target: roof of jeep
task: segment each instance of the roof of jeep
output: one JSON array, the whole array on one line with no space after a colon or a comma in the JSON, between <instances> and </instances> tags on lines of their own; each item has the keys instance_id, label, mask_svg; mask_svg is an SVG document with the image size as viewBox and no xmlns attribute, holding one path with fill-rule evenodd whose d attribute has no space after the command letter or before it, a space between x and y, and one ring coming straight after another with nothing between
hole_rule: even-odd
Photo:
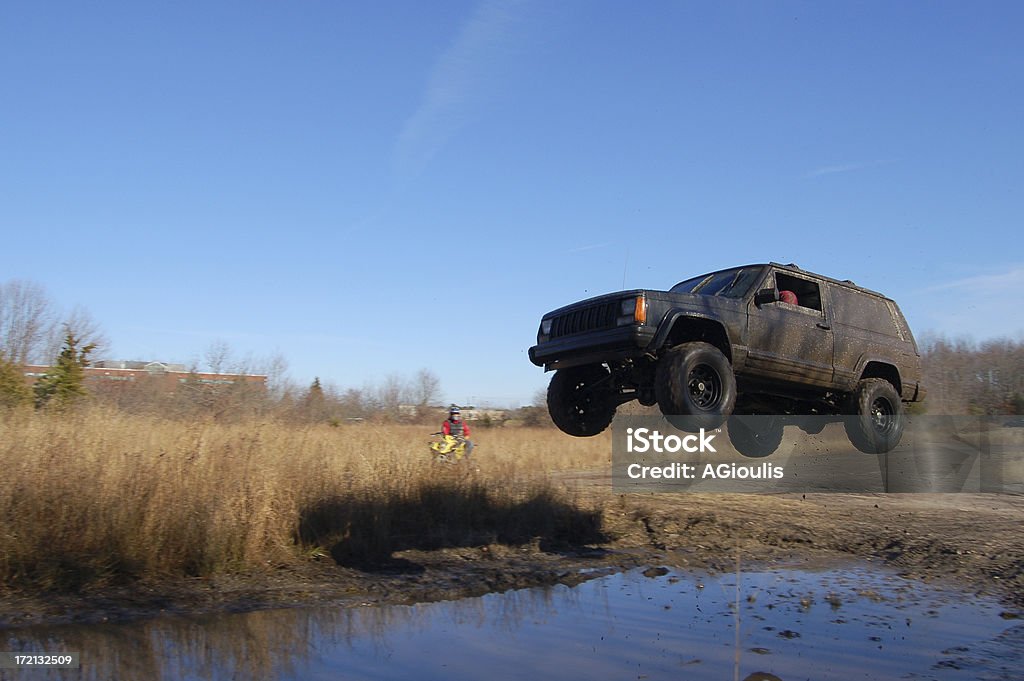
<instances>
[{"instance_id":1,"label":"roof of jeep","mask_svg":"<svg viewBox=\"0 0 1024 681\"><path fill-rule=\"evenodd\" d=\"M758 263L740 266L743 267L772 267L798 274L808 275L820 279L861 292L890 300L888 297L876 291L859 286L850 280L839 280L823 275L803 269L793 263L785 264L774 262L768 263ZM739 269L737 268L723 268L726 269Z\"/></svg>"}]
</instances>

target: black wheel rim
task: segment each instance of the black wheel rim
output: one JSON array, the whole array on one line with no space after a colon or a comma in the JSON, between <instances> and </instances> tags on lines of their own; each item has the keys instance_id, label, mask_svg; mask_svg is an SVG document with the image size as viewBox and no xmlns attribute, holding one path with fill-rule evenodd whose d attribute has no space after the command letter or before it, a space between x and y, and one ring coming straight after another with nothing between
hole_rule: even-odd
<instances>
[{"instance_id":1,"label":"black wheel rim","mask_svg":"<svg viewBox=\"0 0 1024 681\"><path fill-rule=\"evenodd\" d=\"M577 380L572 388L573 400L572 411L578 421L582 422L589 415L597 410L601 402L600 398L599 387L602 382L604 377L595 381Z\"/></svg>"},{"instance_id":2,"label":"black wheel rim","mask_svg":"<svg viewBox=\"0 0 1024 681\"><path fill-rule=\"evenodd\" d=\"M590 386L584 382L578 382L574 387L573 392L575 397L573 411L578 418L586 415L588 411L591 400L591 393Z\"/></svg>"},{"instance_id":3,"label":"black wheel rim","mask_svg":"<svg viewBox=\"0 0 1024 681\"><path fill-rule=\"evenodd\" d=\"M891 402L887 399L880 397L874 400L871 404L869 412L869 417L873 428L876 433L880 435L886 436L891 434L895 427L895 410Z\"/></svg>"},{"instance_id":4,"label":"black wheel rim","mask_svg":"<svg viewBox=\"0 0 1024 681\"><path fill-rule=\"evenodd\" d=\"M687 387L690 398L695 407L703 411L709 411L716 407L721 400L722 390L722 383L721 378L713 368L705 364L700 364L693 367L690 371L687 378Z\"/></svg>"}]
</instances>

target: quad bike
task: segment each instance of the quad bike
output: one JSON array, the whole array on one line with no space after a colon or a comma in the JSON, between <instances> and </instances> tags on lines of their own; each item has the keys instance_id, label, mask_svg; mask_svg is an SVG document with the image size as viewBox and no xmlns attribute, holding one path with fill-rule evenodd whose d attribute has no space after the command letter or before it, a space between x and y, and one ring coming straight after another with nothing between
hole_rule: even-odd
<instances>
[{"instance_id":1,"label":"quad bike","mask_svg":"<svg viewBox=\"0 0 1024 681\"><path fill-rule=\"evenodd\" d=\"M450 463L457 463L466 457L467 442L464 438L451 435L447 435L440 432L431 434L437 436L443 436L438 440L434 440L429 443L429 447L435 461Z\"/></svg>"}]
</instances>

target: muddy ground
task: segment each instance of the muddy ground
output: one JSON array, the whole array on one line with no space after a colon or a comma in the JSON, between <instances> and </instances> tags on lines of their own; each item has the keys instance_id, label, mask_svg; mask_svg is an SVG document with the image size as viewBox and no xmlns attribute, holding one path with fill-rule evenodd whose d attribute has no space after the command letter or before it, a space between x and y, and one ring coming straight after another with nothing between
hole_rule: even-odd
<instances>
[{"instance_id":1,"label":"muddy ground","mask_svg":"<svg viewBox=\"0 0 1024 681\"><path fill-rule=\"evenodd\" d=\"M966 593L987 593L1003 599L1008 617L1024 611L1024 497L1001 495L884 495L820 494L814 495L612 494L606 477L594 473L564 476L561 483L570 487L580 505L601 510L601 540L583 545L535 543L518 546L491 544L428 551L409 550L396 553L388 563L358 568L340 566L326 554L299 567L285 566L254 574L90 589L78 594L40 596L0 595L0 627L67 622L115 621L168 613L224 612L301 605L425 602L548 584L574 584L597 575L630 567L666 565L714 571L735 571L738 556L744 569L782 564L803 567L854 561L874 563L912 579L949 582Z\"/></svg>"}]
</instances>

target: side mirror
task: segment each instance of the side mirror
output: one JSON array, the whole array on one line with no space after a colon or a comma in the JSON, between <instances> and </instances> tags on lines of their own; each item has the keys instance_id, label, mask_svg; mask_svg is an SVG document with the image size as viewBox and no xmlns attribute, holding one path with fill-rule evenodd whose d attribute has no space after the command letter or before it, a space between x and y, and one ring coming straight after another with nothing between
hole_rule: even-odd
<instances>
[{"instance_id":1,"label":"side mirror","mask_svg":"<svg viewBox=\"0 0 1024 681\"><path fill-rule=\"evenodd\" d=\"M754 299L755 305L759 307L766 304L777 302L779 301L779 297L778 292L774 289L761 289L756 292Z\"/></svg>"}]
</instances>

